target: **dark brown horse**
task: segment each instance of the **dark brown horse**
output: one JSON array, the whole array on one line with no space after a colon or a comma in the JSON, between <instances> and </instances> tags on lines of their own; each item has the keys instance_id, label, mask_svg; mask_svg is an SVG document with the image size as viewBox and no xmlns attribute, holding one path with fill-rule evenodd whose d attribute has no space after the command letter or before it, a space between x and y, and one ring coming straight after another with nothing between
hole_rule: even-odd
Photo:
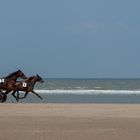
<instances>
[{"instance_id":1,"label":"dark brown horse","mask_svg":"<svg viewBox=\"0 0 140 140\"><path fill-rule=\"evenodd\" d=\"M10 74L6 77L2 78L0 85L1 96L0 97L1 97L0 100L2 102L6 101L7 97L7 94L14 90L15 86L15 84L18 78L21 78L26 79L27 78L25 74L20 70L17 70L17 71ZM6 93L3 92L4 90L5 92Z\"/></svg>"},{"instance_id":2,"label":"dark brown horse","mask_svg":"<svg viewBox=\"0 0 140 140\"><path fill-rule=\"evenodd\" d=\"M24 81L22 81L20 82L15 84L15 88L12 94L16 99L18 102L18 99L21 99L26 98L27 94L30 92L34 94L40 98L40 99L44 99L33 90L36 83L37 82L41 82L42 83L45 81L38 75L30 77L26 80ZM26 92L24 96L23 97L19 97L19 91L23 91ZM15 94L15 93L17 92L17 98Z\"/></svg>"}]
</instances>

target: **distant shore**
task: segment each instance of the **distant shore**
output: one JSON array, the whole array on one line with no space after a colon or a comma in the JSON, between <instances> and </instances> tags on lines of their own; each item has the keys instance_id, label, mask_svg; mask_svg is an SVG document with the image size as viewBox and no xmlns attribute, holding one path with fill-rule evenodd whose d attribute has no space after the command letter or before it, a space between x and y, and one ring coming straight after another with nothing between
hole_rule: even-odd
<instances>
[{"instance_id":1,"label":"distant shore","mask_svg":"<svg viewBox=\"0 0 140 140\"><path fill-rule=\"evenodd\" d=\"M140 140L140 135L139 131L140 127L140 104L29 104L15 103L17 104L11 103L5 103L0 105L0 139L5 140L35 140L77 140L133 140Z\"/></svg>"}]
</instances>

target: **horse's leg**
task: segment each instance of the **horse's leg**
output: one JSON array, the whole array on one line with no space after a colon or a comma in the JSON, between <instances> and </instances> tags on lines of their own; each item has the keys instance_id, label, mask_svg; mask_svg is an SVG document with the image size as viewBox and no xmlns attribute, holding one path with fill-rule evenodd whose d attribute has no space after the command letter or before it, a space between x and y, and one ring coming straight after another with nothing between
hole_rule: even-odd
<instances>
[{"instance_id":1,"label":"horse's leg","mask_svg":"<svg viewBox=\"0 0 140 140\"><path fill-rule=\"evenodd\" d=\"M44 99L34 91L32 91L32 93L39 97L40 99Z\"/></svg>"},{"instance_id":2,"label":"horse's leg","mask_svg":"<svg viewBox=\"0 0 140 140\"><path fill-rule=\"evenodd\" d=\"M3 103L4 102L7 100L7 94L10 92L6 91L8 92L3 93L5 92L1 92L1 96L2 94L0 101L1 102Z\"/></svg>"},{"instance_id":3,"label":"horse's leg","mask_svg":"<svg viewBox=\"0 0 140 140\"><path fill-rule=\"evenodd\" d=\"M18 98L19 100L18 95L19 94L17 90L17 94L17 98L15 94L16 92L16 91L13 91L12 95L16 100L18 103Z\"/></svg>"},{"instance_id":4,"label":"horse's leg","mask_svg":"<svg viewBox=\"0 0 140 140\"><path fill-rule=\"evenodd\" d=\"M2 92L3 98L2 96L1 102L5 102L7 99L7 94L10 93L10 90L5 91L7 92Z\"/></svg>"},{"instance_id":5,"label":"horse's leg","mask_svg":"<svg viewBox=\"0 0 140 140\"><path fill-rule=\"evenodd\" d=\"M17 97L19 100L19 91L17 91Z\"/></svg>"},{"instance_id":6,"label":"horse's leg","mask_svg":"<svg viewBox=\"0 0 140 140\"><path fill-rule=\"evenodd\" d=\"M0 91L0 101L3 97L3 94L1 90Z\"/></svg>"},{"instance_id":7,"label":"horse's leg","mask_svg":"<svg viewBox=\"0 0 140 140\"><path fill-rule=\"evenodd\" d=\"M4 98L4 92L3 94L2 90L0 90L0 102L2 102Z\"/></svg>"}]
</instances>

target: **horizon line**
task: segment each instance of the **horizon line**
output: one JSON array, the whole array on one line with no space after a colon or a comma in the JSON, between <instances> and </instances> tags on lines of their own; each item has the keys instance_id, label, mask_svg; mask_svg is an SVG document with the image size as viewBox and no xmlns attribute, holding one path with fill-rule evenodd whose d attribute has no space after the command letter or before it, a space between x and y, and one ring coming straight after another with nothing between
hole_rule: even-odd
<instances>
[{"instance_id":1,"label":"horizon line","mask_svg":"<svg viewBox=\"0 0 140 140\"><path fill-rule=\"evenodd\" d=\"M99 77L89 77L91 78L87 77L45 77L43 78L50 79L140 79L140 77L101 77L103 78Z\"/></svg>"}]
</instances>

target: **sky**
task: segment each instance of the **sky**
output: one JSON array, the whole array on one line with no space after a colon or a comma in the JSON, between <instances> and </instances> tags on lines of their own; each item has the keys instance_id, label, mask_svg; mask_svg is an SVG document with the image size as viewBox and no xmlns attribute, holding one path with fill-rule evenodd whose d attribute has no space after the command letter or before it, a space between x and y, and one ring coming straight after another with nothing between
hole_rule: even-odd
<instances>
[{"instance_id":1,"label":"sky","mask_svg":"<svg viewBox=\"0 0 140 140\"><path fill-rule=\"evenodd\" d=\"M139 9L140 1L136 0L69 0L1 0L0 5L0 77L4 76L19 69L29 76L37 74L47 78L140 78L140 7Z\"/></svg>"}]
</instances>

